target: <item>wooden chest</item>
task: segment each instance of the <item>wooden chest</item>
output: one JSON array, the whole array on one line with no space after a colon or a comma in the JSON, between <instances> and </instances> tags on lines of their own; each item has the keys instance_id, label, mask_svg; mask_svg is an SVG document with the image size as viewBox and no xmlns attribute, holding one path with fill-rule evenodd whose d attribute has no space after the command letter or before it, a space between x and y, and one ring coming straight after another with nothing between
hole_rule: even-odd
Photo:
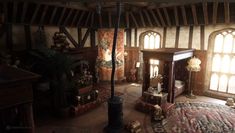
<instances>
[{"instance_id":1,"label":"wooden chest","mask_svg":"<svg viewBox=\"0 0 235 133\"><path fill-rule=\"evenodd\" d=\"M167 97L168 93L165 93L163 92L159 94L155 93L151 93L146 91L146 92L143 93L144 101L151 104L158 104L160 107L163 103L164 105L167 101Z\"/></svg>"}]
</instances>

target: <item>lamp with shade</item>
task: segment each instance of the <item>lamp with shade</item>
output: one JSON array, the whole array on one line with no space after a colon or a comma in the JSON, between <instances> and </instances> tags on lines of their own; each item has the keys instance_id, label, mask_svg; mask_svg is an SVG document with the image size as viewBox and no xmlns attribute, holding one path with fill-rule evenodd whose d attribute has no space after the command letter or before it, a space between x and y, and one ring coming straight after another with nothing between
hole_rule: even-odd
<instances>
[{"instance_id":1,"label":"lamp with shade","mask_svg":"<svg viewBox=\"0 0 235 133\"><path fill-rule=\"evenodd\" d=\"M187 96L186 97L193 99L197 98L196 97L193 93L193 90L191 86L191 73L193 72L197 72L201 70L200 63L201 65L201 62L199 58L196 58L195 56L189 60L188 61L188 65L186 67L189 72L189 78L188 87L189 91Z\"/></svg>"}]
</instances>

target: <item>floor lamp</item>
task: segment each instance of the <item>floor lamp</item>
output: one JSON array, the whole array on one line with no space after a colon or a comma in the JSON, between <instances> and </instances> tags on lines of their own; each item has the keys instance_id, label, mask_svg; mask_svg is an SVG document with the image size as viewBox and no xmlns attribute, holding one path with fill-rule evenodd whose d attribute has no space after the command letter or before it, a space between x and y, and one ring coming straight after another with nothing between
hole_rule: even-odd
<instances>
[{"instance_id":1,"label":"floor lamp","mask_svg":"<svg viewBox=\"0 0 235 133\"><path fill-rule=\"evenodd\" d=\"M186 94L186 97L191 99L195 99L197 97L193 94L193 90L191 86L191 74L192 72L196 72L200 71L201 67L200 66L201 62L200 59L199 59L195 57L191 58L188 62L188 63L187 67L186 67L189 72L189 76L188 89L189 91L187 96Z\"/></svg>"}]
</instances>

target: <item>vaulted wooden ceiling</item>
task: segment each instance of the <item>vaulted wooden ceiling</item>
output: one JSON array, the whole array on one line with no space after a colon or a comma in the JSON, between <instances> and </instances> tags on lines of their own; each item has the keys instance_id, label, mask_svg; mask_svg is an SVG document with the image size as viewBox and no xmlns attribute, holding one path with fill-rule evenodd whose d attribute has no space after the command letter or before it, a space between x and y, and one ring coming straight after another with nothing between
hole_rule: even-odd
<instances>
[{"instance_id":1,"label":"vaulted wooden ceiling","mask_svg":"<svg viewBox=\"0 0 235 133\"><path fill-rule=\"evenodd\" d=\"M225 0L223 1L219 1L207 2L201 1L197 2L195 1L191 3L187 2L183 3L172 2L166 3L142 2L122 2L122 11L120 23L120 27L127 28L154 27L188 26L189 25L204 25L225 23L227 24L235 22L235 9L235 3ZM68 3L64 2L46 2L18 1L8 1L6 2L1 2L0 5L1 9L0 11L5 23L27 24L32 25L51 25L55 26L78 27L105 28L109 28L114 27L116 15L115 10L115 2L103 2L99 3L93 2L94 3L84 2L72 2Z\"/></svg>"}]
</instances>

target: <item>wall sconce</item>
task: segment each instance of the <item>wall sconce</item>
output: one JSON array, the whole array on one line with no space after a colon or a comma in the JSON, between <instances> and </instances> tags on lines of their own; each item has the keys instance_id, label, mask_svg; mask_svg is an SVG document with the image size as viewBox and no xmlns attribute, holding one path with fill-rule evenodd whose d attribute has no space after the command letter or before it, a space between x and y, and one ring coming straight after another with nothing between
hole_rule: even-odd
<instances>
[{"instance_id":1,"label":"wall sconce","mask_svg":"<svg viewBox=\"0 0 235 133\"><path fill-rule=\"evenodd\" d=\"M124 54L125 57L129 54L125 51Z\"/></svg>"}]
</instances>

